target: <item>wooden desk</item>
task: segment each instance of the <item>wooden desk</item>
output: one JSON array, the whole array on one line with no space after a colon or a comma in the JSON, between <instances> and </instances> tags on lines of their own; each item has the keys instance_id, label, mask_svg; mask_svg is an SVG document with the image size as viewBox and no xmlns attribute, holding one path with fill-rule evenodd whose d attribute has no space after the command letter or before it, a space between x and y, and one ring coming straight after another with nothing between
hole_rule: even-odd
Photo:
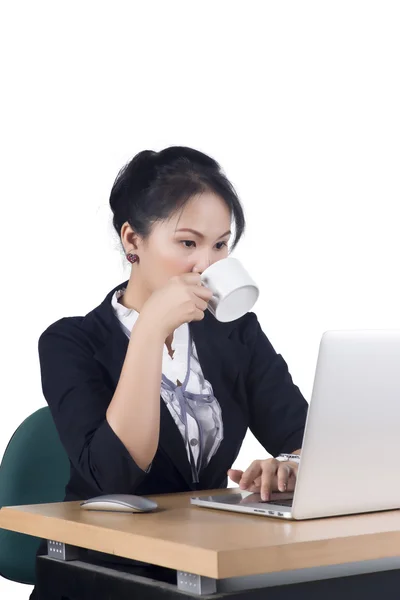
<instances>
[{"instance_id":1,"label":"wooden desk","mask_svg":"<svg viewBox=\"0 0 400 600\"><path fill-rule=\"evenodd\" d=\"M189 584L198 592L216 592L215 580L253 576L261 574L309 569L317 567L396 557L400 556L400 511L396 511L296 522L208 509L191 506L189 500L192 493L154 496L159 506L158 511L153 513L130 514L83 511L77 502L48 504L2 508L0 512L0 527L60 542L69 546L76 546L150 563L177 570L181 577L199 576ZM180 586L178 577L178 588L187 590L187 582ZM219 490L211 493L227 493Z\"/></svg>"}]
</instances>

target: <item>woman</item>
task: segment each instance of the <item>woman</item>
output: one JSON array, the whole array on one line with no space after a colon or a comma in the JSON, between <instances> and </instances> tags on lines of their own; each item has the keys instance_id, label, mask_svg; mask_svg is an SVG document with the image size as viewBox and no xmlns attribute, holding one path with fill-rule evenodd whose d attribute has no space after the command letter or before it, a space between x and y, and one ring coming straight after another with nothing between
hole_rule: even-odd
<instances>
[{"instance_id":1,"label":"woman","mask_svg":"<svg viewBox=\"0 0 400 600\"><path fill-rule=\"evenodd\" d=\"M219 323L206 309L212 293L200 283L200 274L211 264L228 256L232 222L235 230L232 248L238 243L245 226L243 211L235 191L215 161L202 153L186 147L170 147L160 152L142 151L120 171L112 189L110 200L114 226L120 238L127 259L132 265L129 281L112 290L101 304L84 317L64 318L50 326L41 336L39 346L43 390L61 439L71 461L71 477L66 489L66 500L79 500L102 494L125 493L145 495L227 487L227 475L243 489L260 492L265 501L273 490L293 490L297 466L296 462L271 459L254 461L245 472L231 469L248 427L269 453L276 457L282 453L300 454L308 405L292 380L283 358L274 350L252 312L232 323Z\"/></svg>"}]
</instances>

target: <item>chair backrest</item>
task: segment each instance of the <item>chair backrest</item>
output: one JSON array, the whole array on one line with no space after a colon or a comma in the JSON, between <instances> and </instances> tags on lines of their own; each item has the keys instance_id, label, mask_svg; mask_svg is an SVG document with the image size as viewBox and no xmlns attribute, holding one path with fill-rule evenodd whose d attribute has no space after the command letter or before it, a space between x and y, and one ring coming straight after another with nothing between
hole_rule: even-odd
<instances>
[{"instance_id":1,"label":"chair backrest","mask_svg":"<svg viewBox=\"0 0 400 600\"><path fill-rule=\"evenodd\" d=\"M5 451L0 468L0 507L16 505L34 504L63 501L65 493L65 486L68 481L70 468L68 457L61 443L48 407L44 407L38 410L23 421L11 438ZM0 529L0 575L8 579L22 583L35 584L35 561L40 539L35 537Z\"/></svg>"}]
</instances>

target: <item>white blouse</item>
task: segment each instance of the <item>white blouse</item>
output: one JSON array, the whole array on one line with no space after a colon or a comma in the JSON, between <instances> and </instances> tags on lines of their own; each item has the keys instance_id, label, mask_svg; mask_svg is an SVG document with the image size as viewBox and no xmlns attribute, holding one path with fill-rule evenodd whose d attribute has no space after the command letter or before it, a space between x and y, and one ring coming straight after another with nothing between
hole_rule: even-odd
<instances>
[{"instance_id":1,"label":"white blouse","mask_svg":"<svg viewBox=\"0 0 400 600\"><path fill-rule=\"evenodd\" d=\"M223 438L223 425L220 405L216 399L210 403L201 403L201 408L197 407L196 412L196 417L200 424L203 434L203 445L204 467L208 464L212 457L216 453ZM183 324L174 331L172 343L173 357L171 357L165 344L163 349L162 372L169 380L175 384L184 382L187 372L189 333L189 324ZM212 385L204 378L193 339L190 360L190 374L187 385L186 391L196 394L213 394ZM114 293L111 303L115 313L121 324L123 330L128 337L139 315L134 309L128 309L118 301L125 291L125 288ZM160 393L184 440L186 436L185 427L180 417L181 413L179 402L174 392L161 387ZM199 443L200 439L198 421L187 411L188 441L186 447L187 454L190 462L190 455L189 444L194 459L197 464L200 452Z\"/></svg>"}]
</instances>

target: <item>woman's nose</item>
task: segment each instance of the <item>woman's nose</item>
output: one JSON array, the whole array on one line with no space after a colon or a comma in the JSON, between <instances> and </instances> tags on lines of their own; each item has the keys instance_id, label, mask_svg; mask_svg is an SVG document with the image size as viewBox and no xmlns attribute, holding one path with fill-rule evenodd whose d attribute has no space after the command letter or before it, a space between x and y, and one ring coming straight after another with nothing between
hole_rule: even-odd
<instances>
[{"instance_id":1,"label":"woman's nose","mask_svg":"<svg viewBox=\"0 0 400 600\"><path fill-rule=\"evenodd\" d=\"M194 265L192 269L192 272L200 273L200 274L208 268L211 264L211 260L209 255L207 255L207 256L199 258Z\"/></svg>"}]
</instances>

